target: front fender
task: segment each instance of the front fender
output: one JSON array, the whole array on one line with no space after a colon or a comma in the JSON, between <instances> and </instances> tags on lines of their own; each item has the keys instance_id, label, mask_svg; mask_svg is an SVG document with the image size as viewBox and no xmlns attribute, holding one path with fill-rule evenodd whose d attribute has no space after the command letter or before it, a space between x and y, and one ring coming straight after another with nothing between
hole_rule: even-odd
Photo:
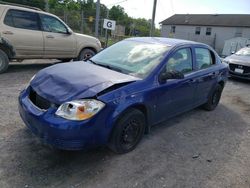
<instances>
[{"instance_id":1,"label":"front fender","mask_svg":"<svg viewBox=\"0 0 250 188\"><path fill-rule=\"evenodd\" d=\"M82 50L83 49L87 48L94 49L97 54L101 49L101 47L96 43L97 44L93 43L81 43L79 44L78 45L77 52L78 56Z\"/></svg>"},{"instance_id":2,"label":"front fender","mask_svg":"<svg viewBox=\"0 0 250 188\"><path fill-rule=\"evenodd\" d=\"M136 108L140 110L141 110L141 106L142 107L146 110L142 112L145 113L146 113L145 116L147 124L146 125L146 129L148 133L148 131L150 126L151 118L150 111L151 111L148 105L144 103L144 97L140 95L133 94L129 96L122 96L118 99L116 99L109 104L109 105L113 106L113 112L108 118L106 123L105 123L107 127L106 127L109 131L109 135L110 135L116 123L123 114L127 112L130 108Z\"/></svg>"}]
</instances>

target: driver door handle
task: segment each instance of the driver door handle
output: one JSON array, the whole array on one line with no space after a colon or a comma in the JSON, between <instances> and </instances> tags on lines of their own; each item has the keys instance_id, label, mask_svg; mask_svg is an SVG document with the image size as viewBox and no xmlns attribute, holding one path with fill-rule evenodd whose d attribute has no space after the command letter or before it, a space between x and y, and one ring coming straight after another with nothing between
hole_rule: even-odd
<instances>
[{"instance_id":1,"label":"driver door handle","mask_svg":"<svg viewBox=\"0 0 250 188\"><path fill-rule=\"evenodd\" d=\"M10 31L4 31L1 33L8 35L13 35L14 33Z\"/></svg>"},{"instance_id":2,"label":"driver door handle","mask_svg":"<svg viewBox=\"0 0 250 188\"><path fill-rule=\"evenodd\" d=\"M51 35L47 35L46 38L50 38L53 39L55 37Z\"/></svg>"}]
</instances>

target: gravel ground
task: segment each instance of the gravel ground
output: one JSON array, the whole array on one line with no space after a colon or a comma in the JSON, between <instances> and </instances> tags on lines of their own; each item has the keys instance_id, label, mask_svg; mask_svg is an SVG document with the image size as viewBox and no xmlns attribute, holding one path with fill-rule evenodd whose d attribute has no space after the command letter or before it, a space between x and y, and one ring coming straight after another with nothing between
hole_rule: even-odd
<instances>
[{"instance_id":1,"label":"gravel ground","mask_svg":"<svg viewBox=\"0 0 250 188\"><path fill-rule=\"evenodd\" d=\"M70 152L56 150L43 145L25 126L19 116L17 108L17 98L20 91L24 88L31 77L39 70L51 65L53 63L45 63L37 64L11 64L8 72L0 75L0 157L0 188L26 187L58 187L62 188L89 187L174 187L244 187L250 187L250 86L249 82L230 79L224 90L221 102L215 111L208 112L198 108L163 123L153 128L150 135L146 135L135 151L122 155L117 155L105 148L99 148L86 152L80 151Z\"/></svg>"}]
</instances>

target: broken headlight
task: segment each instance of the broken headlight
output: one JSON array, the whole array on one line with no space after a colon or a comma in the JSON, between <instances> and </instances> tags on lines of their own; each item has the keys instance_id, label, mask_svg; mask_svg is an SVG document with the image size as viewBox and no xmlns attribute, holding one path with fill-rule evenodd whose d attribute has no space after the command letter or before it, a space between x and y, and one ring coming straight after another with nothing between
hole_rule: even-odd
<instances>
[{"instance_id":1,"label":"broken headlight","mask_svg":"<svg viewBox=\"0 0 250 188\"><path fill-rule=\"evenodd\" d=\"M79 120L84 120L88 119L92 117L100 111L105 105L103 102L93 99L84 99L80 100L76 100L68 102L65 103L60 106L56 112L56 116L57 115L66 119L71 120L76 120L81 121Z\"/></svg>"}]
</instances>

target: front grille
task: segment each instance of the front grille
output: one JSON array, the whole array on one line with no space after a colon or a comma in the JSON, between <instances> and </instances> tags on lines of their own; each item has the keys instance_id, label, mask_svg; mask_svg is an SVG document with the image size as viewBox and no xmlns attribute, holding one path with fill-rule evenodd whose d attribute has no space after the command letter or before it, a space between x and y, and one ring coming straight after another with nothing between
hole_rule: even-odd
<instances>
[{"instance_id":1,"label":"front grille","mask_svg":"<svg viewBox=\"0 0 250 188\"><path fill-rule=\"evenodd\" d=\"M235 71L235 68L239 68L244 70L243 74L244 73L250 73L250 66L241 65L237 64L233 64L231 63L230 62L229 67L231 71Z\"/></svg>"},{"instance_id":2,"label":"front grille","mask_svg":"<svg viewBox=\"0 0 250 188\"><path fill-rule=\"evenodd\" d=\"M52 106L51 102L46 99L45 99L37 94L31 87L30 90L29 97L33 104L39 108L45 110L46 110Z\"/></svg>"}]
</instances>

